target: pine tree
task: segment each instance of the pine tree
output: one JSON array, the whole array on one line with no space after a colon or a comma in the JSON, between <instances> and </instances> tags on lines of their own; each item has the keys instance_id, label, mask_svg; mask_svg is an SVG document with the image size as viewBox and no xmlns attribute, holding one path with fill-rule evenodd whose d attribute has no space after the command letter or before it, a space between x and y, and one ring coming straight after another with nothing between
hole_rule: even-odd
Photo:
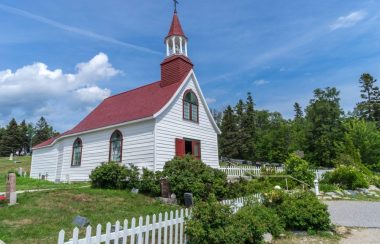
<instances>
[{"instance_id":1,"label":"pine tree","mask_svg":"<svg viewBox=\"0 0 380 244\"><path fill-rule=\"evenodd\" d=\"M307 129L306 140L306 155L310 162L314 163L315 165L326 166L332 166L333 162L337 155L336 143L340 141L343 133L343 129L341 121L342 111L340 105L339 91L334 88L327 87L325 90L319 89L314 90L314 96L306 110Z\"/></svg>"},{"instance_id":2,"label":"pine tree","mask_svg":"<svg viewBox=\"0 0 380 244\"><path fill-rule=\"evenodd\" d=\"M37 123L36 124L35 129L34 127L35 134L33 138L33 146L37 145L57 135L58 135L58 133L54 131L52 127L50 126L49 125L44 117L41 117Z\"/></svg>"},{"instance_id":3,"label":"pine tree","mask_svg":"<svg viewBox=\"0 0 380 244\"><path fill-rule=\"evenodd\" d=\"M20 133L17 122L13 117L9 123L6 128L2 137L0 144L2 145L1 152L2 156L8 156L12 153L15 154L15 153L20 151L21 145L21 138Z\"/></svg>"},{"instance_id":4,"label":"pine tree","mask_svg":"<svg viewBox=\"0 0 380 244\"><path fill-rule=\"evenodd\" d=\"M357 104L356 111L360 118L364 119L368 121L373 121L380 122L380 95L379 88L374 84L378 81L372 77L369 73L365 73L361 75L359 80L361 89L361 97L363 101Z\"/></svg>"},{"instance_id":5,"label":"pine tree","mask_svg":"<svg viewBox=\"0 0 380 244\"><path fill-rule=\"evenodd\" d=\"M304 115L301 107L299 103L297 101L294 105L294 110L295 114L294 119L302 119Z\"/></svg>"},{"instance_id":6,"label":"pine tree","mask_svg":"<svg viewBox=\"0 0 380 244\"><path fill-rule=\"evenodd\" d=\"M231 106L228 106L226 110L224 111L223 118L221 125L221 129L222 133L220 137L220 150L221 155L230 158L235 158L238 156L237 139L238 130L236 120L236 116Z\"/></svg>"},{"instance_id":7,"label":"pine tree","mask_svg":"<svg viewBox=\"0 0 380 244\"><path fill-rule=\"evenodd\" d=\"M28 126L25 120L23 120L19 126L18 129L19 129L20 141L20 145L19 154L21 154L23 152L25 155L28 151L29 152L29 144L28 130Z\"/></svg>"}]
</instances>

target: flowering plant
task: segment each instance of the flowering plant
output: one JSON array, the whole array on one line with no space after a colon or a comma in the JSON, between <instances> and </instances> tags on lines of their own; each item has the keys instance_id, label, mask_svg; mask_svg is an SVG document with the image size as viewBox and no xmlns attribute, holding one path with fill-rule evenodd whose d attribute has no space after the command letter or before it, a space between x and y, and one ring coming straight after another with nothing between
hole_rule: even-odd
<instances>
[{"instance_id":1,"label":"flowering plant","mask_svg":"<svg viewBox=\"0 0 380 244\"><path fill-rule=\"evenodd\" d=\"M6 204L7 199L6 196L0 196L0 205L2 205Z\"/></svg>"}]
</instances>

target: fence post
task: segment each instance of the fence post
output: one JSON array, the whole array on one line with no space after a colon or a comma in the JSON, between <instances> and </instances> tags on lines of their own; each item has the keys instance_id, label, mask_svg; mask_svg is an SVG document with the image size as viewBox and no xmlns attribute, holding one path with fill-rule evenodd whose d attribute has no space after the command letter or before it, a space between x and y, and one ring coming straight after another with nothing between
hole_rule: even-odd
<instances>
[{"instance_id":1,"label":"fence post","mask_svg":"<svg viewBox=\"0 0 380 244\"><path fill-rule=\"evenodd\" d=\"M58 243L59 244L64 244L64 240L65 232L66 231L62 230L59 232Z\"/></svg>"}]
</instances>

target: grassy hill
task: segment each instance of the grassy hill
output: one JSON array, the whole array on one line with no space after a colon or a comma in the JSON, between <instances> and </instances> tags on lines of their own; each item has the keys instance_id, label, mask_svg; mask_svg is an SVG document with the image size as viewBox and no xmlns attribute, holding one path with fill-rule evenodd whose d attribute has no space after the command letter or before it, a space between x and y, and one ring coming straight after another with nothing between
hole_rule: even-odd
<instances>
[{"instance_id":1,"label":"grassy hill","mask_svg":"<svg viewBox=\"0 0 380 244\"><path fill-rule=\"evenodd\" d=\"M23 177L17 177L17 190L40 189L52 189L47 191L22 193L18 195L18 204L14 206L0 206L0 239L8 243L56 243L58 238L58 234L61 229L65 230L67 236L72 235L72 231L75 226L72 223L75 216L80 215L89 218L91 225L104 224L108 222L114 223L118 220L130 219L134 217L144 216L148 214L157 214L164 211L173 210L175 207L162 204L150 197L139 194L133 194L125 190L112 190L90 189L88 183L72 184L55 183ZM19 157L14 159L22 163L17 163L7 160L10 158L0 158L0 179L0 192L5 191L5 179L7 172L21 167L29 172L31 159L30 157ZM84 229L81 229L82 236L84 236Z\"/></svg>"}]
</instances>

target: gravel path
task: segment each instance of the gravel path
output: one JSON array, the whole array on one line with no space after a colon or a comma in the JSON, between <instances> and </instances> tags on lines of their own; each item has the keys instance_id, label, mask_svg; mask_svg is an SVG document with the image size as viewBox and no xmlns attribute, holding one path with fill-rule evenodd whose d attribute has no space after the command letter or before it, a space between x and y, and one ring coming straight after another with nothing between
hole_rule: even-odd
<instances>
[{"instance_id":1,"label":"gravel path","mask_svg":"<svg viewBox=\"0 0 380 244\"><path fill-rule=\"evenodd\" d=\"M332 222L334 224L349 227L359 227L380 228L380 202L375 202L353 201L324 201L328 205L328 209L330 213ZM379 244L380 242L380 236L379 238Z\"/></svg>"},{"instance_id":2,"label":"gravel path","mask_svg":"<svg viewBox=\"0 0 380 244\"><path fill-rule=\"evenodd\" d=\"M351 230L351 234L339 242L341 244L379 244L380 242L380 229L372 228L368 229L365 229Z\"/></svg>"}]
</instances>

